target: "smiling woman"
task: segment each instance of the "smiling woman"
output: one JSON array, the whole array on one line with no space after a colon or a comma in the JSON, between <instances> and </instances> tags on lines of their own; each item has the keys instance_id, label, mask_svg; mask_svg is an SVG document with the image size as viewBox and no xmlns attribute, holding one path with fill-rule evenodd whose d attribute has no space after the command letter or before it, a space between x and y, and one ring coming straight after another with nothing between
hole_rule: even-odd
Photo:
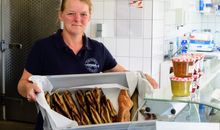
<instances>
[{"instance_id":1,"label":"smiling woman","mask_svg":"<svg viewBox=\"0 0 220 130\"><path fill-rule=\"evenodd\" d=\"M63 21L64 25L64 29L63 33L64 39L69 40L69 36L70 37L74 36L75 37L83 35L84 32L91 17L91 11L92 5L90 0L80 0L82 1L74 0L75 1L69 0L64 0L62 4L61 3L61 8L59 12L59 17L60 21ZM71 41L65 41L68 43Z\"/></svg>"},{"instance_id":2,"label":"smiling woman","mask_svg":"<svg viewBox=\"0 0 220 130\"><path fill-rule=\"evenodd\" d=\"M91 18L92 5L91 0L63 0L59 12L59 20L62 21L64 26L63 29L59 29L56 33L48 37L38 40L33 46L31 51L29 55L21 78L18 84L18 92L29 101L36 101L36 94L40 92L40 88L28 80L30 76L35 75L53 75L76 74L92 73L109 72L123 72L127 70L117 63L113 56L110 53L103 43L97 41L90 38L86 36L84 32ZM43 129L43 119L40 113L36 129ZM153 85L154 87L158 85L149 75L147 77Z\"/></svg>"}]
</instances>

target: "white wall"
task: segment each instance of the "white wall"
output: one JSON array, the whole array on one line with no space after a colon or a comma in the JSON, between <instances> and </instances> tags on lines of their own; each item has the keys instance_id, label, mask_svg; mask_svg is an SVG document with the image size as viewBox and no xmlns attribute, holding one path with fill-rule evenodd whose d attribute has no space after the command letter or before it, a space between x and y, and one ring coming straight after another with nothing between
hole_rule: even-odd
<instances>
[{"instance_id":1,"label":"white wall","mask_svg":"<svg viewBox=\"0 0 220 130\"><path fill-rule=\"evenodd\" d=\"M192 31L190 30L199 29L201 28L201 16L197 9L197 5L198 6L196 1L199 1L197 0L175 0L178 1L182 1L182 6L175 6L175 4L172 4L173 0L166 0L165 9L165 38L164 40L165 44L164 53L167 53L168 47L169 42L171 41L176 45L178 39L176 38L180 37L179 42L184 33L187 33ZM185 24L183 27L177 28L176 21L176 9L178 9L181 8L185 13Z\"/></svg>"},{"instance_id":2,"label":"white wall","mask_svg":"<svg viewBox=\"0 0 220 130\"><path fill-rule=\"evenodd\" d=\"M211 29L214 34L216 31L220 31L220 16L217 16L212 13L213 14L201 14L198 10L198 6L199 0L166 0L165 5L165 40L164 38L165 45L164 52L166 52L168 48L166 48L169 42L172 41L175 43L176 43L176 37L179 36L181 37L184 33L191 32L192 30ZM186 24L182 27L177 30L175 23L175 8L183 8L183 9L186 13L186 18L185 20ZM174 1L178 2L177 1L182 4L181 6L179 5L175 6L174 4L170 4ZM220 39L219 34L216 34L219 36L216 38Z\"/></svg>"},{"instance_id":3,"label":"white wall","mask_svg":"<svg viewBox=\"0 0 220 130\"><path fill-rule=\"evenodd\" d=\"M163 63L164 51L163 53L164 43L164 39L165 31L164 33L165 25L165 0L153 0L153 15L152 22L153 20L152 26L153 24L152 31L152 69L152 75L159 83L160 69L160 65L162 61Z\"/></svg>"},{"instance_id":4,"label":"white wall","mask_svg":"<svg viewBox=\"0 0 220 130\"><path fill-rule=\"evenodd\" d=\"M161 41L164 41L161 38L161 33L156 32L155 31L153 35L153 28L154 26L158 27L162 27L161 15L155 16L156 24L153 25L152 21L153 19L153 0L143 0L143 8L134 8L129 6L129 0L93 0L94 7L92 19L89 27L86 33L90 36L98 40L103 42L113 55L117 59L118 63L124 66L131 71L135 71L139 70L151 74L158 72L151 69L154 68L155 70L156 65L152 65L152 63L157 64L158 60L152 60L152 57L158 57L160 54L158 50L159 45L161 49ZM95 37L95 27L97 23L104 23L108 31L107 30L108 35L104 37L99 38ZM163 7L158 1L155 6ZM158 28L160 32L164 32L159 28ZM154 36L156 38L151 38Z\"/></svg>"}]
</instances>

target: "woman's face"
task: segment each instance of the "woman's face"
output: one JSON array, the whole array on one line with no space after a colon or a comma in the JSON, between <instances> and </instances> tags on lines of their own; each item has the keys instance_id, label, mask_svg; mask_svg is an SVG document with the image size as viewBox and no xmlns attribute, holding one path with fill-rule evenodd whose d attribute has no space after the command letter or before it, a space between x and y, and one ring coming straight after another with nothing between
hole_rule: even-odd
<instances>
[{"instance_id":1,"label":"woman's face","mask_svg":"<svg viewBox=\"0 0 220 130\"><path fill-rule=\"evenodd\" d=\"M67 0L65 4L65 7L64 11L61 12L60 10L59 14L59 18L64 24L64 30L65 30L73 35L80 34L82 35L84 32L88 23L90 20L89 6L85 3L78 0Z\"/></svg>"}]
</instances>

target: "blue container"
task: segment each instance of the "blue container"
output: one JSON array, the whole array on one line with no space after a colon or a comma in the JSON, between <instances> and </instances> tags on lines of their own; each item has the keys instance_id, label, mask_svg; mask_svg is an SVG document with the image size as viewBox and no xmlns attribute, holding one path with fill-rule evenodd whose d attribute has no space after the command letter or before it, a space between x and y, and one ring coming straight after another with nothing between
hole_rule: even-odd
<instances>
[{"instance_id":1,"label":"blue container","mask_svg":"<svg viewBox=\"0 0 220 130\"><path fill-rule=\"evenodd\" d=\"M181 42L181 48L182 46L181 53L182 54L186 54L188 49L188 43L186 39L183 39Z\"/></svg>"},{"instance_id":2,"label":"blue container","mask_svg":"<svg viewBox=\"0 0 220 130\"><path fill-rule=\"evenodd\" d=\"M199 11L203 11L204 9L204 0L199 0Z\"/></svg>"},{"instance_id":3,"label":"blue container","mask_svg":"<svg viewBox=\"0 0 220 130\"><path fill-rule=\"evenodd\" d=\"M199 104L199 109L200 121L202 122L206 122L206 116L205 105L203 104Z\"/></svg>"}]
</instances>

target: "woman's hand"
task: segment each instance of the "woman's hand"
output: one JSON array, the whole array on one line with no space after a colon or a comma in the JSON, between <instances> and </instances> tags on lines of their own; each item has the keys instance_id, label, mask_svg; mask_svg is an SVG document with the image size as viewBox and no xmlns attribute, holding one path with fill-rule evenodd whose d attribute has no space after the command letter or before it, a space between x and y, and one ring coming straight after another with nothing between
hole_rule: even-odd
<instances>
[{"instance_id":1,"label":"woman's hand","mask_svg":"<svg viewBox=\"0 0 220 130\"><path fill-rule=\"evenodd\" d=\"M159 87L158 82L157 84L156 80L153 79L150 75L146 74L145 75L146 79L148 80L154 89L158 89Z\"/></svg>"},{"instance_id":2,"label":"woman's hand","mask_svg":"<svg viewBox=\"0 0 220 130\"><path fill-rule=\"evenodd\" d=\"M122 66L118 64L115 66L115 67L107 71L104 72L126 72L129 71ZM144 74L146 78L150 83L154 89L158 89L159 87L158 82L157 84L156 80L153 79L150 75L146 74Z\"/></svg>"},{"instance_id":3,"label":"woman's hand","mask_svg":"<svg viewBox=\"0 0 220 130\"><path fill-rule=\"evenodd\" d=\"M19 94L25 98L30 102L36 101L36 94L42 91L40 89L36 84L34 84L28 80L29 78L32 74L30 73L25 69L24 69L21 79L19 81L18 86L18 90Z\"/></svg>"},{"instance_id":4,"label":"woman's hand","mask_svg":"<svg viewBox=\"0 0 220 130\"><path fill-rule=\"evenodd\" d=\"M31 83L27 83L26 90L26 97L29 102L35 102L36 100L36 94L42 91L40 89L36 84Z\"/></svg>"}]
</instances>

